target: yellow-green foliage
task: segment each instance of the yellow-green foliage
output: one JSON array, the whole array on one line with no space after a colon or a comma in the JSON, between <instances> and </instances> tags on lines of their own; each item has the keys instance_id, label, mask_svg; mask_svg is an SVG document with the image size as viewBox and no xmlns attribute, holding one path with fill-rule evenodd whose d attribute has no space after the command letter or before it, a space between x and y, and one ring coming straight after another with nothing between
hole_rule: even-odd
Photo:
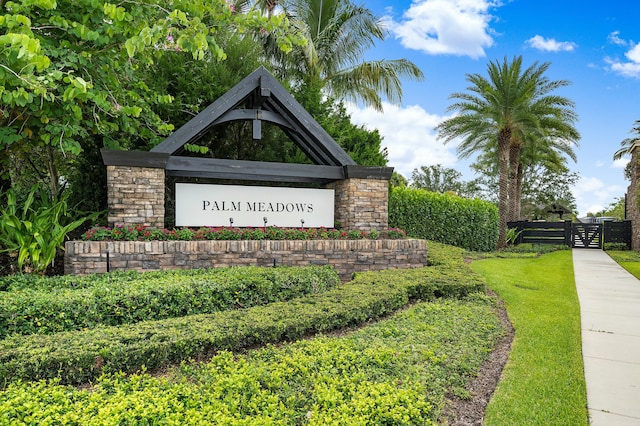
<instances>
[{"instance_id":1,"label":"yellow-green foliage","mask_svg":"<svg viewBox=\"0 0 640 426\"><path fill-rule=\"evenodd\" d=\"M103 370L133 372L144 366L156 368L190 358L201 358L219 350L237 350L262 344L296 339L311 333L324 332L359 324L391 313L406 305L409 301L430 300L440 297L460 298L472 293L484 290L484 282L461 261L442 256L441 265L407 270L393 270L359 274L349 283L327 291L293 299L286 302L276 302L239 311L235 310L152 321L145 321L125 326L98 326L85 330L64 332L51 335L12 336L0 342L0 387L17 380L32 380L60 377L64 383L83 383L99 376Z\"/></svg>"},{"instance_id":2,"label":"yellow-green foliage","mask_svg":"<svg viewBox=\"0 0 640 426\"><path fill-rule=\"evenodd\" d=\"M446 395L467 384L503 331L490 303L481 297L465 301L445 300L417 305L386 320L340 337L319 337L281 346L270 346L238 356L223 350L205 364L182 366L158 379L143 373L128 377L118 374L104 376L90 389L80 390L70 387L42 382L12 384L0 394L0 421L9 424L80 424L89 426L109 424L226 425L435 425L443 407Z\"/></svg>"}]
</instances>

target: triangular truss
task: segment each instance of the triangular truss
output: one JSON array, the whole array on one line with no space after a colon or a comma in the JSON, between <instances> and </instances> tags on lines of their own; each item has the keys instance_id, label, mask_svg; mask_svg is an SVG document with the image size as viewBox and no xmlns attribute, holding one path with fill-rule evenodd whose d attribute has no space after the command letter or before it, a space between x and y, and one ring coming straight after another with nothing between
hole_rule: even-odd
<instances>
[{"instance_id":1,"label":"triangular truss","mask_svg":"<svg viewBox=\"0 0 640 426\"><path fill-rule=\"evenodd\" d=\"M260 67L150 151L160 154L169 154L166 170L169 175L212 177L216 178L282 181L332 181L346 178L344 168L356 164L350 157L292 96L264 67ZM264 162L188 157L179 155L184 151L184 144L194 144L213 127L227 122L240 120L253 122L253 139L260 139L261 135L262 122L269 122L278 125L291 140L313 161L315 165Z\"/></svg>"}]
</instances>

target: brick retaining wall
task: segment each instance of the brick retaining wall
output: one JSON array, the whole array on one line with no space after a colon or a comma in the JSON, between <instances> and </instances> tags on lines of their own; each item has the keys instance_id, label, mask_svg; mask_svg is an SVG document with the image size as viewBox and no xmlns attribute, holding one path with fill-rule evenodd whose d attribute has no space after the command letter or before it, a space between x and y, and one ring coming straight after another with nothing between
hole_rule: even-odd
<instances>
[{"instance_id":1,"label":"brick retaining wall","mask_svg":"<svg viewBox=\"0 0 640 426\"><path fill-rule=\"evenodd\" d=\"M107 251L109 255L109 267L111 271L120 270L154 271L176 269L189 269L246 265L269 266L277 265L300 266L313 264L318 265L332 265L338 272L342 280L349 280L354 272L373 270L417 268L427 265L427 253L426 240L299 240L223 241L128 241L116 242L68 241L65 246L65 274L78 274L103 273L107 271Z\"/></svg>"}]
</instances>

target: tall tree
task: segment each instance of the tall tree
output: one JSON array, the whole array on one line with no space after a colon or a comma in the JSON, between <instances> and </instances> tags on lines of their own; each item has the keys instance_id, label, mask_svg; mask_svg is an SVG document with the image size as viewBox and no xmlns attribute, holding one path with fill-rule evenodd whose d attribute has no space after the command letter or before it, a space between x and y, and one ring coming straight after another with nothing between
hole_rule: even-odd
<instances>
[{"instance_id":1,"label":"tall tree","mask_svg":"<svg viewBox=\"0 0 640 426\"><path fill-rule=\"evenodd\" d=\"M615 160L623 159L622 158L631 154L631 150L634 144L640 143L640 120L636 120L632 129L629 133L632 133L632 137L626 138L622 141L620 143L621 148L614 153L613 158Z\"/></svg>"},{"instance_id":2,"label":"tall tree","mask_svg":"<svg viewBox=\"0 0 640 426\"><path fill-rule=\"evenodd\" d=\"M418 169L413 170L411 178L411 186L417 188L424 189L429 191L442 193L453 192L460 196L471 198L478 195L478 189L475 182L466 182L462 180L462 174L456 170L451 168L446 168L439 164L428 166L422 166Z\"/></svg>"},{"instance_id":3,"label":"tall tree","mask_svg":"<svg viewBox=\"0 0 640 426\"><path fill-rule=\"evenodd\" d=\"M80 140L87 137L98 137L103 145L127 147L130 142L152 145L161 140L173 127L154 112L154 104L171 102L171 96L151 90L141 79L139 71L146 68L151 73L153 61L166 52L178 50L190 53L193 59L217 61L225 59L225 54L216 41L221 28L230 31L262 28L269 32L285 50L301 39L289 36L285 15L268 19L257 12L245 14L236 13L223 1L195 0L174 2L128 1L115 4L98 0L32 0L17 2L0 1L0 149L5 174L12 169L6 165L19 161L27 161L38 151L45 165L33 164L43 174L47 174L52 193L56 193L59 182L56 161L71 158L82 150Z\"/></svg>"},{"instance_id":4,"label":"tall tree","mask_svg":"<svg viewBox=\"0 0 640 426\"><path fill-rule=\"evenodd\" d=\"M613 154L613 160L618 160L630 155L632 147L637 143L640 143L640 120L636 120L632 129L630 133L632 133L632 137L623 139L620 144L621 148ZM628 163L625 169L624 174L626 179L631 180L631 163Z\"/></svg>"},{"instance_id":5,"label":"tall tree","mask_svg":"<svg viewBox=\"0 0 640 426\"><path fill-rule=\"evenodd\" d=\"M526 161L522 162L524 169L524 177L521 189L521 206L523 213L523 217L532 218L540 213L535 210L539 207L545 207L552 203L558 203L570 209L575 209L575 199L570 187L575 184L579 178L577 174L571 172L567 166L567 159L563 156L556 152L549 152L547 156L537 156L536 161ZM470 167L482 176L477 181L482 194L481 198L497 203L498 173L498 168L495 158L495 152L481 154Z\"/></svg>"},{"instance_id":6,"label":"tall tree","mask_svg":"<svg viewBox=\"0 0 640 426\"><path fill-rule=\"evenodd\" d=\"M301 85L316 86L319 82L325 94L344 101L361 101L381 111L383 96L391 102L400 102L402 95L401 76L418 80L423 78L423 74L416 65L405 59L368 61L364 61L364 53L378 41L384 39L386 32L380 20L367 8L353 4L348 0L283 0L278 3L288 18L306 41L305 45L295 47L288 55L283 55L280 51L271 49L270 38L266 41L267 51L279 77L293 80L293 86Z\"/></svg>"},{"instance_id":7,"label":"tall tree","mask_svg":"<svg viewBox=\"0 0 640 426\"><path fill-rule=\"evenodd\" d=\"M566 166L566 157L576 161L577 157L572 145L565 139L550 137L544 138L531 138L521 149L517 166L517 175L515 192L513 201L511 221L522 219L521 210L523 203L523 185L535 181L538 177L534 172L538 170L546 170L550 175L569 174L569 170ZM559 199L550 201L557 202L562 201ZM562 199L568 199L566 196Z\"/></svg>"},{"instance_id":8,"label":"tall tree","mask_svg":"<svg viewBox=\"0 0 640 426\"><path fill-rule=\"evenodd\" d=\"M553 90L567 85L566 80L550 81L543 75L550 64L535 64L523 70L521 55L508 62L506 56L502 62L493 61L488 64L488 79L479 74L467 74L467 80L471 83L466 92L454 93L450 98L458 100L447 109L460 113L438 125L439 135L446 143L460 137L464 139L458 147L459 154L464 157L488 151L495 147L499 173L499 214L500 218L498 244L499 248L506 246L506 235L507 221L513 217L514 205L518 202L518 170L522 148L527 142L557 139L576 141L579 135L573 124L577 117L573 111L573 104L569 99L551 94Z\"/></svg>"}]
</instances>

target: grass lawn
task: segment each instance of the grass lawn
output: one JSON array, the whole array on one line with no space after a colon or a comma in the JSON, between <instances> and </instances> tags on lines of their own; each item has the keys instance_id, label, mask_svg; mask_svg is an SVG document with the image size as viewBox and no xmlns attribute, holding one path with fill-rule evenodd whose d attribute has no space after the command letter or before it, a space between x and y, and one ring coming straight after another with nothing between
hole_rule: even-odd
<instances>
[{"instance_id":1,"label":"grass lawn","mask_svg":"<svg viewBox=\"0 0 640 426\"><path fill-rule=\"evenodd\" d=\"M625 269L637 278L640 279L640 252L634 251L626 251L610 250L606 252L608 255Z\"/></svg>"},{"instance_id":2,"label":"grass lawn","mask_svg":"<svg viewBox=\"0 0 640 426\"><path fill-rule=\"evenodd\" d=\"M515 329L515 336L510 355L501 380L487 409L485 420L485 425L587 425L587 410L586 389L581 351L580 313L574 278L571 251L564 250L543 255L537 258L494 258L479 260L472 263L472 269L486 277L489 288L495 291L505 302L509 317Z\"/></svg>"}]
</instances>

